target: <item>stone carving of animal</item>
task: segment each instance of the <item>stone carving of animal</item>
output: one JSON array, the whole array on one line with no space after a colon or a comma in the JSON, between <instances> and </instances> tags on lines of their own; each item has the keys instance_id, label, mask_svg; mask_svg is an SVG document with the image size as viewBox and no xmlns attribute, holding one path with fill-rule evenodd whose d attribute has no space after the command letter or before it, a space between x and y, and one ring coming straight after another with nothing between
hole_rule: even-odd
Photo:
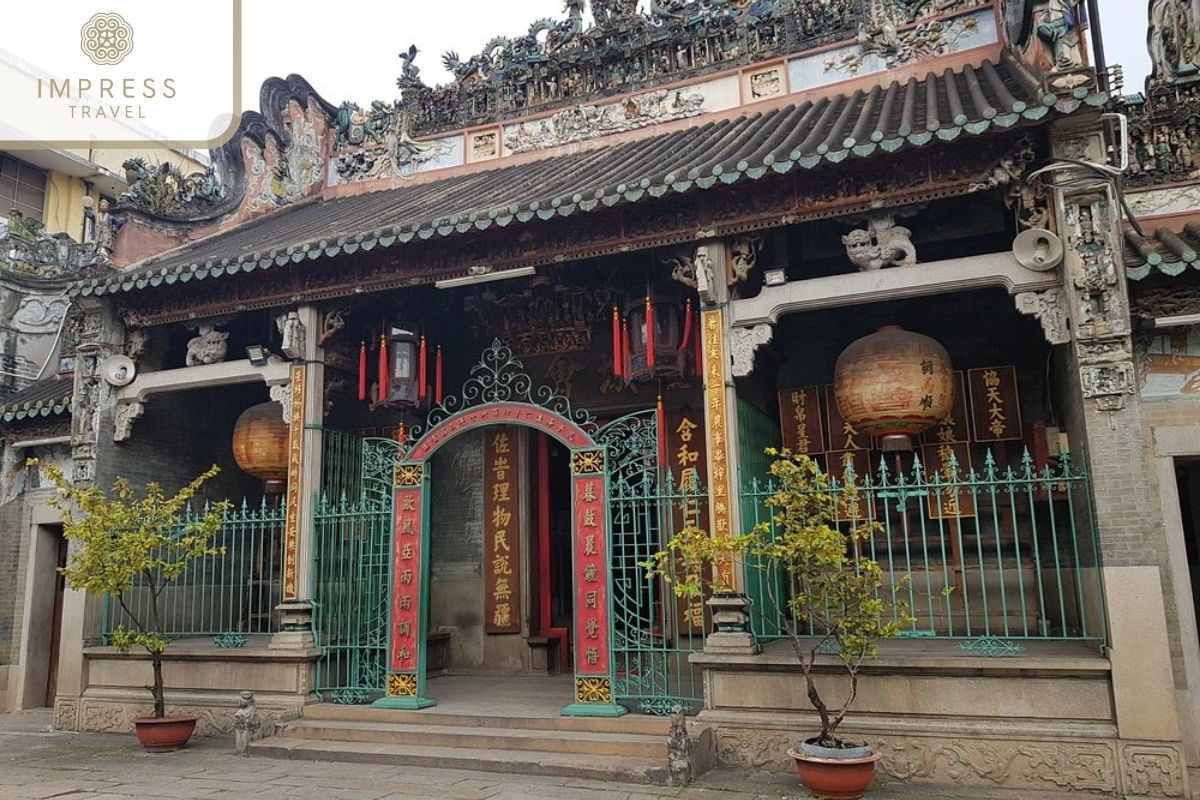
<instances>
[{"instance_id":1,"label":"stone carving of animal","mask_svg":"<svg viewBox=\"0 0 1200 800\"><path fill-rule=\"evenodd\" d=\"M227 350L229 333L218 331L211 324L202 324L199 329L199 334L187 343L186 366L196 366L217 363L224 360Z\"/></svg>"},{"instance_id":2,"label":"stone carving of animal","mask_svg":"<svg viewBox=\"0 0 1200 800\"><path fill-rule=\"evenodd\" d=\"M849 260L857 266L860 271L871 271L890 266L911 266L916 264L915 248L910 239L912 233L909 229L896 225L890 216L870 218L866 230L855 230L842 237L842 241L846 248Z\"/></svg>"}]
</instances>

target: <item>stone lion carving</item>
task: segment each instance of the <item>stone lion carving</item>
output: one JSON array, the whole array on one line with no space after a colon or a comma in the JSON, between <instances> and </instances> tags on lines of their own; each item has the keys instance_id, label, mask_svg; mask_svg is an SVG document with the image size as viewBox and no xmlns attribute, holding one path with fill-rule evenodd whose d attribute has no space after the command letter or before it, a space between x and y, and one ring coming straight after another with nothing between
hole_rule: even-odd
<instances>
[{"instance_id":1,"label":"stone lion carving","mask_svg":"<svg viewBox=\"0 0 1200 800\"><path fill-rule=\"evenodd\" d=\"M915 248L911 241L911 230L896 224L890 215L870 217L866 230L855 230L842 237L849 259L862 271L872 271L891 266L911 266L916 264Z\"/></svg>"},{"instance_id":2,"label":"stone lion carving","mask_svg":"<svg viewBox=\"0 0 1200 800\"><path fill-rule=\"evenodd\" d=\"M227 350L229 333L215 330L214 326L209 324L202 324L199 328L199 334L187 343L186 366L196 366L217 363L224 360Z\"/></svg>"}]
</instances>

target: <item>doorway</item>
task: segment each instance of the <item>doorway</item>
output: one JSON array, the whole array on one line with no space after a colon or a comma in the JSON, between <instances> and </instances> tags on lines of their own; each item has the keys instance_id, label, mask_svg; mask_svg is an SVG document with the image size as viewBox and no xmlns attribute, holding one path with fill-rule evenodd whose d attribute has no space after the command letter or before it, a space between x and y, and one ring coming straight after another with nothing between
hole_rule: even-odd
<instances>
[{"instance_id":1,"label":"doorway","mask_svg":"<svg viewBox=\"0 0 1200 800\"><path fill-rule=\"evenodd\" d=\"M63 604L65 593L65 579L59 571L67 563L68 545L60 524L43 524L34 526L27 579L25 629L23 636L21 683L16 700L18 709L53 706L57 691L60 646L62 637Z\"/></svg>"},{"instance_id":2,"label":"doorway","mask_svg":"<svg viewBox=\"0 0 1200 800\"><path fill-rule=\"evenodd\" d=\"M1175 459L1175 472L1183 534L1191 592L1190 601L1197 619L1200 619L1200 544L1197 540L1198 535L1197 524L1200 519L1200 459Z\"/></svg>"},{"instance_id":3,"label":"doorway","mask_svg":"<svg viewBox=\"0 0 1200 800\"><path fill-rule=\"evenodd\" d=\"M570 671L573 667L572 633L574 614L574 584L571 540L573 531L569 473L570 454L566 448L544 432L533 432L532 437L532 469L534 534L537 547L532 572L536 603L535 630L530 643L546 648L545 663L538 661L535 665L552 673Z\"/></svg>"}]
</instances>

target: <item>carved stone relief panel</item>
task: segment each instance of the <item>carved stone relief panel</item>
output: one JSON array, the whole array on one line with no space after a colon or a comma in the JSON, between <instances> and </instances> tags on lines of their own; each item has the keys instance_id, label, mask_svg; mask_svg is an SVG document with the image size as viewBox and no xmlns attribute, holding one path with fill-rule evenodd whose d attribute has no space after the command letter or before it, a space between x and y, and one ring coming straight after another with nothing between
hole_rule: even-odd
<instances>
[{"instance_id":1,"label":"carved stone relief panel","mask_svg":"<svg viewBox=\"0 0 1200 800\"><path fill-rule=\"evenodd\" d=\"M1120 248L1113 205L1107 192L1086 191L1063 197L1063 229L1066 246L1064 260L1068 311L1075 334L1077 355L1081 364L1080 377L1083 396L1094 400L1097 410L1112 412L1124 407L1126 395L1134 393L1136 386L1127 291L1123 276L1118 270ZM1078 138L1065 141L1058 150L1073 157L1088 157L1092 148L1089 139Z\"/></svg>"},{"instance_id":2,"label":"carved stone relief panel","mask_svg":"<svg viewBox=\"0 0 1200 800\"><path fill-rule=\"evenodd\" d=\"M1119 750L1124 785L1121 790L1127 796L1182 797L1185 791L1185 769L1180 751L1174 747L1155 744L1121 743Z\"/></svg>"},{"instance_id":3,"label":"carved stone relief panel","mask_svg":"<svg viewBox=\"0 0 1200 800\"><path fill-rule=\"evenodd\" d=\"M54 712L54 729L68 731L78 730L78 706L75 698L64 698L60 697L55 699Z\"/></svg>"},{"instance_id":4,"label":"carved stone relief panel","mask_svg":"<svg viewBox=\"0 0 1200 800\"><path fill-rule=\"evenodd\" d=\"M730 352L732 360L732 369L734 377L743 377L751 374L754 370L755 353L759 347L770 342L773 335L773 328L768 323L747 328L735 328L731 331L730 344Z\"/></svg>"},{"instance_id":5,"label":"carved stone relief panel","mask_svg":"<svg viewBox=\"0 0 1200 800\"><path fill-rule=\"evenodd\" d=\"M1063 290L1055 288L1040 292L1026 292L1017 294L1015 298L1016 307L1020 313L1036 317L1041 322L1047 343L1054 345L1070 343L1071 339L1066 305Z\"/></svg>"},{"instance_id":6,"label":"carved stone relief panel","mask_svg":"<svg viewBox=\"0 0 1200 800\"><path fill-rule=\"evenodd\" d=\"M910 734L896 737L871 737L870 744L884 756L877 766L878 774L900 781L914 781L953 786L996 787L1012 790L1043 791L1078 791L1116 793L1123 788L1126 793L1173 797L1179 794L1162 794L1181 788L1178 752L1169 747L1140 747L1122 744L1120 775L1116 742L1030 741L991 740L975 737L936 738ZM716 755L722 765L751 767L775 771L791 771L794 767L786 753L792 742L784 731L721 726L716 733Z\"/></svg>"}]
</instances>

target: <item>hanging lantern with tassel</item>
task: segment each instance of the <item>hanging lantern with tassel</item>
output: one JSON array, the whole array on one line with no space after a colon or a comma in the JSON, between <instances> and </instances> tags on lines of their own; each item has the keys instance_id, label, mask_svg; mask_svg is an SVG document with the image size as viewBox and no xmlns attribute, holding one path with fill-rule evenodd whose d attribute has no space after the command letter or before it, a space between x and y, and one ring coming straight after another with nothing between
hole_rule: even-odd
<instances>
[{"instance_id":1,"label":"hanging lantern with tassel","mask_svg":"<svg viewBox=\"0 0 1200 800\"><path fill-rule=\"evenodd\" d=\"M677 301L649 295L633 302L627 306L626 320L628 324L629 334L627 357L625 361L624 376L628 381L642 382L658 378L684 378L686 362L685 345L681 340L679 319L680 311Z\"/></svg>"},{"instance_id":2,"label":"hanging lantern with tassel","mask_svg":"<svg viewBox=\"0 0 1200 800\"><path fill-rule=\"evenodd\" d=\"M418 391L417 356L418 341L415 334L403 326L392 326L386 343L391 349L391 370L386 397L387 403L406 407L416 407L421 402Z\"/></svg>"},{"instance_id":3,"label":"hanging lantern with tassel","mask_svg":"<svg viewBox=\"0 0 1200 800\"><path fill-rule=\"evenodd\" d=\"M836 362L834 384L838 410L844 420L860 433L876 437L883 451L912 450L912 437L933 426L950 414L954 397L953 369L946 349L932 338L891 325L853 342L841 353Z\"/></svg>"}]
</instances>

